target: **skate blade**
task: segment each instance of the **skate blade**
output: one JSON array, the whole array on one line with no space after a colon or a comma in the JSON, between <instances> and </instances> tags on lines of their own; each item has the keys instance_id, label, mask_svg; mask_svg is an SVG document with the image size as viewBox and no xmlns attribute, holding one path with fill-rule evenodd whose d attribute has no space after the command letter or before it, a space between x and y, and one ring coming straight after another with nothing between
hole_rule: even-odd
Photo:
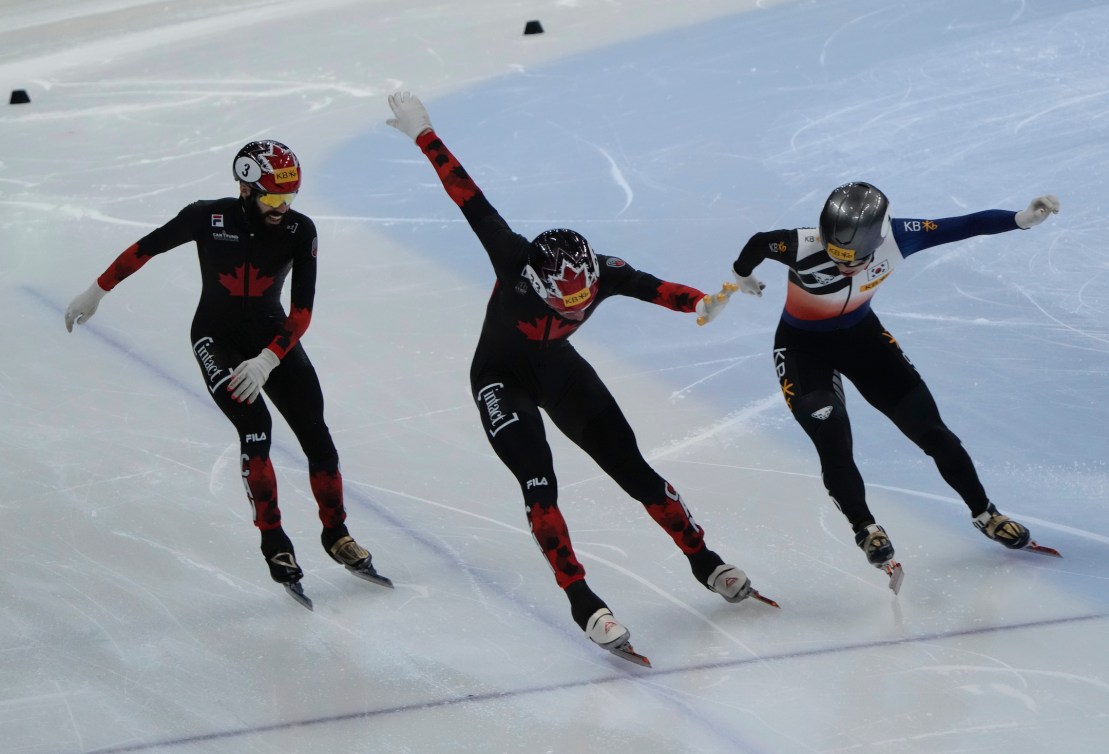
<instances>
[{"instance_id":1,"label":"skate blade","mask_svg":"<svg viewBox=\"0 0 1109 754\"><path fill-rule=\"evenodd\" d=\"M889 588L893 591L895 595L899 593L904 576L904 573L901 564L892 560L882 566L883 571L889 575Z\"/></svg>"},{"instance_id":2,"label":"skate blade","mask_svg":"<svg viewBox=\"0 0 1109 754\"><path fill-rule=\"evenodd\" d=\"M636 652L633 648L630 643L626 643L619 647L608 648L609 652L616 656L631 662L635 664L651 668L652 666L649 658Z\"/></svg>"},{"instance_id":3,"label":"skate blade","mask_svg":"<svg viewBox=\"0 0 1109 754\"><path fill-rule=\"evenodd\" d=\"M288 594L301 605L310 611L314 611L313 601L305 594L302 585L298 582L293 583L287 583L283 585Z\"/></svg>"},{"instance_id":4,"label":"skate blade","mask_svg":"<svg viewBox=\"0 0 1109 754\"><path fill-rule=\"evenodd\" d=\"M371 565L367 565L360 568L349 566L344 567L355 576L359 578L391 589L395 588L393 582L388 578L377 573L375 569Z\"/></svg>"},{"instance_id":5,"label":"skate blade","mask_svg":"<svg viewBox=\"0 0 1109 754\"><path fill-rule=\"evenodd\" d=\"M756 590L752 589L749 596L759 601L776 608L780 609L780 605L775 601L761 594Z\"/></svg>"},{"instance_id":6,"label":"skate blade","mask_svg":"<svg viewBox=\"0 0 1109 754\"><path fill-rule=\"evenodd\" d=\"M1055 549L1047 546L1040 545L1034 541L1031 541L1021 549L1027 550L1041 554L1054 557L1061 558L1061 554Z\"/></svg>"}]
</instances>

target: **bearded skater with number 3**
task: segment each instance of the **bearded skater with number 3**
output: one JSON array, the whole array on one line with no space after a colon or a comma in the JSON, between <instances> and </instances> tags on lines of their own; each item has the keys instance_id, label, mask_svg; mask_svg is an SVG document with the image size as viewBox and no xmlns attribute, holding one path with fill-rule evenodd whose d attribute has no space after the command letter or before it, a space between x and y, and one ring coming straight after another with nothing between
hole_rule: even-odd
<instances>
[{"instance_id":1,"label":"bearded skater with number 3","mask_svg":"<svg viewBox=\"0 0 1109 754\"><path fill-rule=\"evenodd\" d=\"M567 340L592 314L601 300L616 295L630 296L680 312L698 313L701 325L713 319L725 305L732 286L711 297L689 286L668 282L634 269L620 258L596 254L582 235L567 229L547 230L531 241L512 231L432 128L426 109L417 97L402 91L388 98L395 117L387 122L414 140L432 164L451 199L457 204L488 254L497 277L470 371L471 388L489 443L520 484L531 532L568 598L573 619L592 641L623 658L649 665L629 644L630 631L614 618L607 604L589 588L558 504L558 484L540 410L544 410L554 425L585 452L666 531L687 558L698 583L733 603L752 596L771 603L752 589L744 570L729 564L705 545L703 529L694 522L679 493L643 459L632 430L612 395L593 369Z\"/></svg>"},{"instance_id":2,"label":"bearded skater with number 3","mask_svg":"<svg viewBox=\"0 0 1109 754\"><path fill-rule=\"evenodd\" d=\"M307 458L310 484L322 525L321 543L330 557L361 578L389 587L393 584L374 570L370 553L349 536L338 455L323 415L324 401L318 377L300 340L311 320L317 268L317 236L311 218L290 208L303 178L298 158L286 145L269 139L243 145L232 162L233 174L239 185L239 197L193 202L171 220L128 247L88 289L74 298L64 315L67 331L93 317L103 296L157 255L189 242L196 242L203 288L190 330L194 354L213 401L238 430L243 480L271 578L282 585L305 607L313 607L300 584L303 574L283 526L270 450L273 427L263 392L289 424ZM290 312L286 314L279 299L283 285L291 270Z\"/></svg>"}]
</instances>

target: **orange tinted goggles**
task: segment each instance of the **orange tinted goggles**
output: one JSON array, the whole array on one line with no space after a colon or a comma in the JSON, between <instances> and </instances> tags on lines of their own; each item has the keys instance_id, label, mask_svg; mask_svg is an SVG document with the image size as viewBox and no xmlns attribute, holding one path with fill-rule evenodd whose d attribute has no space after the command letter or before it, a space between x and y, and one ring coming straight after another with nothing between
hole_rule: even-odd
<instances>
[{"instance_id":1,"label":"orange tinted goggles","mask_svg":"<svg viewBox=\"0 0 1109 754\"><path fill-rule=\"evenodd\" d=\"M283 205L291 205L296 195L295 191L294 193L270 193L257 195L258 200L265 205L276 209Z\"/></svg>"}]
</instances>

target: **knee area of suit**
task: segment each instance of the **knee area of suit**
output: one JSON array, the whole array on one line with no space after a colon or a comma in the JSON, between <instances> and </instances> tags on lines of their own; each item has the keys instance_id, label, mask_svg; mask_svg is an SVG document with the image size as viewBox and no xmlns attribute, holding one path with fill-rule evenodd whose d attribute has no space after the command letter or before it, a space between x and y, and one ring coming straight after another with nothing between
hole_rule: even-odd
<instances>
[{"instance_id":1,"label":"knee area of suit","mask_svg":"<svg viewBox=\"0 0 1109 754\"><path fill-rule=\"evenodd\" d=\"M849 425L845 404L831 391L819 391L804 395L794 401L793 410L794 417L810 435L830 431L837 431Z\"/></svg>"},{"instance_id":2,"label":"knee area of suit","mask_svg":"<svg viewBox=\"0 0 1109 754\"><path fill-rule=\"evenodd\" d=\"M926 428L915 438L917 443L927 456L941 455L950 449L961 447L961 440L943 424Z\"/></svg>"}]
</instances>

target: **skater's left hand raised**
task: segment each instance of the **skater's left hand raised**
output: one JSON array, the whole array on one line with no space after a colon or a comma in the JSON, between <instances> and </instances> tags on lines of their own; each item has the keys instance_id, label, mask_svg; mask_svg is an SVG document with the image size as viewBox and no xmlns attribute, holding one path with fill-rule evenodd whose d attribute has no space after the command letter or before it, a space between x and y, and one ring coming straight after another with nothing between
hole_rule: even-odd
<instances>
[{"instance_id":1,"label":"skater's left hand raised","mask_svg":"<svg viewBox=\"0 0 1109 754\"><path fill-rule=\"evenodd\" d=\"M388 97L390 107L396 117L387 120L386 124L401 131L415 141L421 134L432 129L428 113L419 98L407 91L398 91Z\"/></svg>"},{"instance_id":2,"label":"skater's left hand raised","mask_svg":"<svg viewBox=\"0 0 1109 754\"><path fill-rule=\"evenodd\" d=\"M258 356L244 361L233 371L232 377L227 386L227 390L232 391L232 397L239 402L253 403L260 394L262 387L268 378L271 372L280 362L276 354L268 348L263 348Z\"/></svg>"},{"instance_id":3,"label":"skater's left hand raised","mask_svg":"<svg viewBox=\"0 0 1109 754\"><path fill-rule=\"evenodd\" d=\"M1051 214L1058 214L1060 207L1059 199L1053 195L1045 195L1033 199L1027 208L1016 212L1015 219L1016 224L1022 229L1028 229L1043 222Z\"/></svg>"}]
</instances>

